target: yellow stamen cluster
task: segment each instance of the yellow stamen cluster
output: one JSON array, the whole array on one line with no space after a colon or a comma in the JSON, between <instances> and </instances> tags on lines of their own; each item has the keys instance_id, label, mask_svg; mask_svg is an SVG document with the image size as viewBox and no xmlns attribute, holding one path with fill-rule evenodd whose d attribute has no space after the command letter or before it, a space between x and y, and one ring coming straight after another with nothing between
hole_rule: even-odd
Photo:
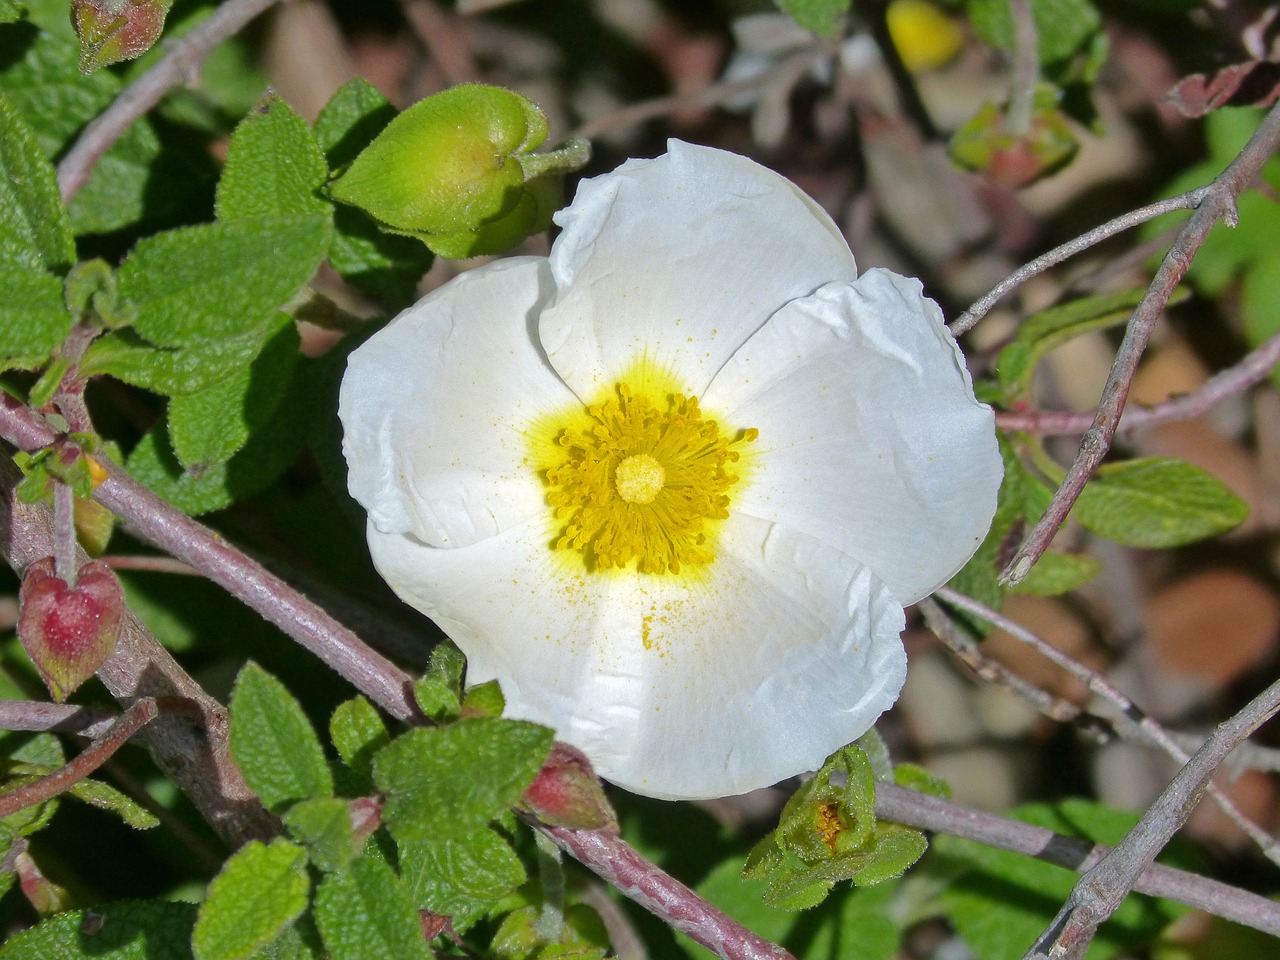
<instances>
[{"instance_id":1,"label":"yellow stamen cluster","mask_svg":"<svg viewBox=\"0 0 1280 960\"><path fill-rule=\"evenodd\" d=\"M647 573L678 573L684 565L706 564L715 557L707 522L728 518L729 489L739 478L726 467L740 459L732 445L757 438L755 429L744 430L734 440L723 436L717 422L704 418L695 397L670 396L665 412L624 384L618 384L613 398L587 408L588 423L580 428L563 430L557 440L562 461L547 470L548 500L562 528L555 547L580 550L592 569L626 568L635 560L638 570Z\"/></svg>"}]
</instances>

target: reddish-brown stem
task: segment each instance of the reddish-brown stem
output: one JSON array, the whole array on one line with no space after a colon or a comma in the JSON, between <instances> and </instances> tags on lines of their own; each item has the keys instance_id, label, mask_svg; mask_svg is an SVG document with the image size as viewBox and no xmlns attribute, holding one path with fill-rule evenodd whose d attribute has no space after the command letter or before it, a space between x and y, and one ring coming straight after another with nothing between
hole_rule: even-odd
<instances>
[{"instance_id":1,"label":"reddish-brown stem","mask_svg":"<svg viewBox=\"0 0 1280 960\"><path fill-rule=\"evenodd\" d=\"M116 715L72 705L34 701L0 700L0 730L43 731L69 732L95 738L103 735L117 719Z\"/></svg>"},{"instance_id":2,"label":"reddish-brown stem","mask_svg":"<svg viewBox=\"0 0 1280 960\"><path fill-rule=\"evenodd\" d=\"M1106 384L1092 425L1085 433L1077 455L1052 500L1000 577L1003 583L1010 585L1020 582L1050 544L1085 485L1110 448L1139 361L1156 322L1211 228L1221 219L1233 224L1235 217L1235 200L1280 143L1280 106L1273 107L1241 153L1215 181L1166 254L1150 286L1132 316Z\"/></svg>"},{"instance_id":3,"label":"reddish-brown stem","mask_svg":"<svg viewBox=\"0 0 1280 960\"><path fill-rule=\"evenodd\" d=\"M1238 363L1214 376L1194 391L1175 397L1151 407L1126 407L1117 428L1117 435L1124 436L1142 428L1201 416L1223 400L1241 394L1267 378L1280 359L1280 333L1276 333L1247 355ZM996 413L997 424L1002 430L1023 432L1041 436L1082 433L1089 428L1094 419L1094 414L1063 411L1016 411Z\"/></svg>"},{"instance_id":4,"label":"reddish-brown stem","mask_svg":"<svg viewBox=\"0 0 1280 960\"><path fill-rule=\"evenodd\" d=\"M157 716L160 711L152 698L143 698L134 703L112 723L108 730L71 761L53 773L6 793L0 795L0 818L6 817L17 811L52 798L65 792L90 775L107 760L139 730Z\"/></svg>"},{"instance_id":5,"label":"reddish-brown stem","mask_svg":"<svg viewBox=\"0 0 1280 960\"><path fill-rule=\"evenodd\" d=\"M760 937L709 905L685 885L656 869L618 837L604 831L582 831L542 825L541 829L559 846L629 898L662 918L672 926L725 960L795 960L790 953Z\"/></svg>"}]
</instances>

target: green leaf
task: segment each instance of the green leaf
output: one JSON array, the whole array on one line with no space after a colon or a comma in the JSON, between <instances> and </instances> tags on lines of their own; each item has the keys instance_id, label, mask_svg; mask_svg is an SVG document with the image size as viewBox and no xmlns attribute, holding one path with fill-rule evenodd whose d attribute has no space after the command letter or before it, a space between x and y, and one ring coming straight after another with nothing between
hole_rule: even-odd
<instances>
[{"instance_id":1,"label":"green leaf","mask_svg":"<svg viewBox=\"0 0 1280 960\"><path fill-rule=\"evenodd\" d=\"M300 340L295 326L290 323L281 326L251 364L205 390L174 397L169 404L168 432L171 444L180 462L188 469L202 469L227 461L244 446L251 434L266 424L282 402L300 358L299 350Z\"/></svg>"},{"instance_id":2,"label":"green leaf","mask_svg":"<svg viewBox=\"0 0 1280 960\"><path fill-rule=\"evenodd\" d=\"M898 884L888 883L876 887L842 889L809 913L800 914L770 906L763 899L768 882L742 877L743 856L736 855L716 866L696 887L697 893L767 940L784 945L806 960L891 960L898 950L900 938L892 919L891 900ZM691 957L701 960L712 956L711 952L678 934L677 939Z\"/></svg>"},{"instance_id":3,"label":"green leaf","mask_svg":"<svg viewBox=\"0 0 1280 960\"><path fill-rule=\"evenodd\" d=\"M1024 396L1029 388L1031 375L1035 367L1046 353L1071 339L1084 333L1125 323L1145 294L1145 287L1079 298L1035 313L1018 329L1016 340L1001 351L997 366L997 374L1003 388L1003 402L1010 403ZM1169 303L1174 306L1185 301L1190 293L1180 287L1171 296Z\"/></svg>"},{"instance_id":4,"label":"green leaf","mask_svg":"<svg viewBox=\"0 0 1280 960\"><path fill-rule=\"evenodd\" d=\"M504 838L486 826L475 833L460 838L402 844L398 847L402 878L411 891L416 907L451 917L455 930L461 931L488 912L496 902L526 881L526 874L520 859Z\"/></svg>"},{"instance_id":5,"label":"green leaf","mask_svg":"<svg viewBox=\"0 0 1280 960\"><path fill-rule=\"evenodd\" d=\"M87 909L62 912L32 927L14 934L0 947L0 960L150 960L191 960L191 932L196 913L195 904L161 901L117 901Z\"/></svg>"},{"instance_id":6,"label":"green leaf","mask_svg":"<svg viewBox=\"0 0 1280 960\"><path fill-rule=\"evenodd\" d=\"M130 474L168 502L193 515L220 509L263 490L290 465L305 441L309 378L301 369L290 385L290 396L284 400L273 418L251 436L248 442L230 461L197 471L186 471L176 459L167 441L165 423L157 423L137 444L125 463Z\"/></svg>"},{"instance_id":7,"label":"green leaf","mask_svg":"<svg viewBox=\"0 0 1280 960\"><path fill-rule=\"evenodd\" d=\"M301 708L282 683L251 661L244 668L237 679L230 702L230 739L232 754L247 783L269 809L278 810L293 801L332 794L333 784L320 742Z\"/></svg>"},{"instance_id":8,"label":"green leaf","mask_svg":"<svg viewBox=\"0 0 1280 960\"><path fill-rule=\"evenodd\" d=\"M485 718L463 719L447 727L414 729L398 737L374 756L374 783L388 796L383 812L385 822L399 843L467 836L516 802L532 781L550 751L553 731L527 722Z\"/></svg>"},{"instance_id":9,"label":"green leaf","mask_svg":"<svg viewBox=\"0 0 1280 960\"><path fill-rule=\"evenodd\" d=\"M1094 533L1127 546L1156 549L1178 546L1223 533L1239 525L1248 515L1248 505L1210 473L1183 461L1171 458L1145 458L1102 466L1082 492L1074 511L1081 524Z\"/></svg>"},{"instance_id":10,"label":"green leaf","mask_svg":"<svg viewBox=\"0 0 1280 960\"><path fill-rule=\"evenodd\" d=\"M27 265L0 263L0 290L4 290L4 307L3 320L0 324L0 367L5 358L44 358L64 340L71 327L72 319L65 305L61 281L51 274ZM3 240L0 238L0 256L3 256ZM0 195L4 190L4 183L0 180ZM0 220L6 215L0 207Z\"/></svg>"},{"instance_id":11,"label":"green leaf","mask_svg":"<svg viewBox=\"0 0 1280 960\"><path fill-rule=\"evenodd\" d=\"M152 235L141 240L117 270L120 298L136 310L135 330L148 341L159 346L178 347L244 334L278 311L313 274L326 253L329 229L326 219L315 215L266 221L207 224Z\"/></svg>"},{"instance_id":12,"label":"green leaf","mask_svg":"<svg viewBox=\"0 0 1280 960\"><path fill-rule=\"evenodd\" d=\"M356 859L348 872L330 874L321 883L315 900L315 919L325 945L334 960L426 960L430 955L422 931L419 915L405 887L386 864L374 858L363 856Z\"/></svg>"},{"instance_id":13,"label":"green leaf","mask_svg":"<svg viewBox=\"0 0 1280 960\"><path fill-rule=\"evenodd\" d=\"M824 37L833 38L838 34L843 20L851 5L851 0L775 0L779 8L789 15L802 27Z\"/></svg>"},{"instance_id":14,"label":"green leaf","mask_svg":"<svg viewBox=\"0 0 1280 960\"><path fill-rule=\"evenodd\" d=\"M0 769L7 770L11 763L39 765L51 770L61 767L66 759L57 736L47 733L30 734L13 732L6 732L0 739ZM56 798L21 809L0 820L0 832L15 836L27 836L43 828L50 820L56 811L59 801ZM18 777L0 786L0 795L32 781L33 777Z\"/></svg>"},{"instance_id":15,"label":"green leaf","mask_svg":"<svg viewBox=\"0 0 1280 960\"><path fill-rule=\"evenodd\" d=\"M461 710L462 682L466 664L464 655L451 642L443 641L432 650L427 673L414 686L414 697L425 716L439 723L456 718Z\"/></svg>"},{"instance_id":16,"label":"green leaf","mask_svg":"<svg viewBox=\"0 0 1280 960\"><path fill-rule=\"evenodd\" d=\"M414 299L418 282L430 266L434 256L423 244L411 238L384 232L370 215L353 207L338 207L334 212L335 235L329 254L330 263L347 282L395 307L407 305ZM396 110L376 88L360 77L343 85L323 108L315 123L315 136L332 167L339 168L351 163L362 150L367 147L396 115Z\"/></svg>"},{"instance_id":17,"label":"green leaf","mask_svg":"<svg viewBox=\"0 0 1280 960\"><path fill-rule=\"evenodd\" d=\"M100 808L115 813L128 825L136 829L149 829L159 825L159 820L152 814L129 797L113 787L98 780L84 779L71 788L71 793L79 799Z\"/></svg>"},{"instance_id":18,"label":"green leaf","mask_svg":"<svg viewBox=\"0 0 1280 960\"><path fill-rule=\"evenodd\" d=\"M384 232L369 215L353 207L340 207L334 210L335 235L329 252L330 263L348 283L394 307L406 306L414 300L418 282L429 268L434 258L432 252L418 240Z\"/></svg>"},{"instance_id":19,"label":"green leaf","mask_svg":"<svg viewBox=\"0 0 1280 960\"><path fill-rule=\"evenodd\" d=\"M1097 576L1102 571L1102 565L1096 558L1082 554L1071 554L1056 552L1046 552L1035 564L1026 578L1013 588L1013 592L1045 596L1055 596L1070 592Z\"/></svg>"},{"instance_id":20,"label":"green leaf","mask_svg":"<svg viewBox=\"0 0 1280 960\"><path fill-rule=\"evenodd\" d=\"M1079 878L1073 871L1027 857L941 834L935 840L936 864L946 870L963 870L939 896L945 913L974 952L985 960L1017 960L1051 920ZM1148 943L1186 908L1131 893L1116 913L1099 928L1098 936L1087 955L1088 960L1102 960ZM1012 812L1018 819L1068 834L1081 835L1094 842L1114 844L1138 821L1138 815L1111 809L1091 801L1069 800L1053 805L1028 805Z\"/></svg>"},{"instance_id":21,"label":"green leaf","mask_svg":"<svg viewBox=\"0 0 1280 960\"><path fill-rule=\"evenodd\" d=\"M385 724L375 709L363 696L358 696L339 705L335 710L329 726L331 740L346 765L361 776L371 780L373 755L390 742L390 735Z\"/></svg>"},{"instance_id":22,"label":"green leaf","mask_svg":"<svg viewBox=\"0 0 1280 960\"><path fill-rule=\"evenodd\" d=\"M282 819L290 835L307 848L312 862L326 872L345 869L355 852L355 840L347 801L332 797L313 797L297 803L286 812Z\"/></svg>"},{"instance_id":23,"label":"green leaf","mask_svg":"<svg viewBox=\"0 0 1280 960\"><path fill-rule=\"evenodd\" d=\"M371 143L398 113L377 88L362 78L354 78L337 90L316 118L314 134L330 165L336 168L350 164L360 152Z\"/></svg>"},{"instance_id":24,"label":"green leaf","mask_svg":"<svg viewBox=\"0 0 1280 960\"><path fill-rule=\"evenodd\" d=\"M0 23L16 22L22 19L24 14L24 8L15 0L0 0Z\"/></svg>"},{"instance_id":25,"label":"green leaf","mask_svg":"<svg viewBox=\"0 0 1280 960\"><path fill-rule=\"evenodd\" d=\"M60 198L53 168L38 144L34 133L11 100L0 92L0 266L64 272L76 257L68 214Z\"/></svg>"},{"instance_id":26,"label":"green leaf","mask_svg":"<svg viewBox=\"0 0 1280 960\"><path fill-rule=\"evenodd\" d=\"M282 335L283 328L295 326L292 319L284 314L277 314L243 334L183 348L167 348L157 347L143 340L131 330L112 331L98 338L89 346L78 367L84 377L106 374L139 387L170 396L189 394L205 390L247 368L267 343Z\"/></svg>"},{"instance_id":27,"label":"green leaf","mask_svg":"<svg viewBox=\"0 0 1280 960\"><path fill-rule=\"evenodd\" d=\"M1051 64L1065 59L1083 47L1100 27L1100 16L1089 0L1032 0L1031 6L1033 18L1036 24L1039 59L1042 64ZM1013 25L1008 0L968 0L967 9L976 31L986 42L1005 50L1013 50Z\"/></svg>"},{"instance_id":28,"label":"green leaf","mask_svg":"<svg viewBox=\"0 0 1280 960\"><path fill-rule=\"evenodd\" d=\"M218 185L216 212L220 221L312 215L327 216L330 206L317 192L327 179L328 169L315 138L304 120L283 100L274 94L268 96L259 107L237 126L230 140L225 168Z\"/></svg>"},{"instance_id":29,"label":"green leaf","mask_svg":"<svg viewBox=\"0 0 1280 960\"><path fill-rule=\"evenodd\" d=\"M268 846L258 841L250 841L228 859L220 872L210 883L205 902L200 905L191 943L195 960L244 960L275 938L307 908L310 885L306 869L306 852L300 847L279 837Z\"/></svg>"}]
</instances>

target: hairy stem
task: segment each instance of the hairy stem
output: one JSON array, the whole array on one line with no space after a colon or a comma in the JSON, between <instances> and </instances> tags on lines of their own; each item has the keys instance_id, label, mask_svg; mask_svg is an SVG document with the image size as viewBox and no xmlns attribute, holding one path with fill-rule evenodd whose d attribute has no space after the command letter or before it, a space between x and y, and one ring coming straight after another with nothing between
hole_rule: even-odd
<instances>
[{"instance_id":1,"label":"hairy stem","mask_svg":"<svg viewBox=\"0 0 1280 960\"><path fill-rule=\"evenodd\" d=\"M105 762L136 733L158 715L158 707L152 698L144 698L134 702L101 736L72 760L56 771L30 783L0 795L0 818L6 817L17 811L50 799L73 788L75 784L86 778Z\"/></svg>"}]
</instances>

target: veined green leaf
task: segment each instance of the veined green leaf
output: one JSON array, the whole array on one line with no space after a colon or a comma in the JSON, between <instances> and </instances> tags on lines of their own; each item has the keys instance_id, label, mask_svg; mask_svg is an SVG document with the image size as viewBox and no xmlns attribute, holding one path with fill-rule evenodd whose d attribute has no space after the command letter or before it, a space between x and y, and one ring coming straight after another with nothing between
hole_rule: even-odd
<instances>
[{"instance_id":1,"label":"veined green leaf","mask_svg":"<svg viewBox=\"0 0 1280 960\"><path fill-rule=\"evenodd\" d=\"M38 144L34 133L9 97L0 92L0 267L15 267L56 272L66 271L76 256L68 214L60 198L53 168Z\"/></svg>"},{"instance_id":2,"label":"veined green leaf","mask_svg":"<svg viewBox=\"0 0 1280 960\"><path fill-rule=\"evenodd\" d=\"M218 186L216 208L217 218L223 222L251 219L289 217L300 215L328 216L330 205L317 193L329 174L326 163L314 136L304 120L281 98L270 94L262 104L237 127L230 140L226 165Z\"/></svg>"},{"instance_id":3,"label":"veined green leaf","mask_svg":"<svg viewBox=\"0 0 1280 960\"><path fill-rule=\"evenodd\" d=\"M467 836L516 802L532 781L551 749L552 731L527 722L474 717L443 727L414 729L398 737L374 756L374 783L388 796L383 810L384 820L399 843Z\"/></svg>"},{"instance_id":4,"label":"veined green leaf","mask_svg":"<svg viewBox=\"0 0 1280 960\"><path fill-rule=\"evenodd\" d=\"M256 840L249 842L229 858L209 886L206 900L200 905L191 943L195 960L247 960L275 938L307 908L310 884L306 869L306 852L300 847L279 837L268 846Z\"/></svg>"},{"instance_id":5,"label":"veined green leaf","mask_svg":"<svg viewBox=\"0 0 1280 960\"><path fill-rule=\"evenodd\" d=\"M1127 546L1157 549L1183 545L1228 531L1248 517L1248 506L1215 476L1191 464L1172 458L1146 458L1103 466L1086 486L1073 512L1088 530Z\"/></svg>"},{"instance_id":6,"label":"veined green leaf","mask_svg":"<svg viewBox=\"0 0 1280 960\"><path fill-rule=\"evenodd\" d=\"M326 253L329 235L328 219L317 214L270 220L207 224L164 232L142 239L117 270L120 299L137 311L134 327L141 336L157 346L179 347L243 334L257 326L280 309L310 279Z\"/></svg>"},{"instance_id":7,"label":"veined green leaf","mask_svg":"<svg viewBox=\"0 0 1280 960\"><path fill-rule=\"evenodd\" d=\"M301 708L281 682L252 662L245 666L237 679L230 702L230 739L232 754L247 783L269 809L278 810L289 803L315 796L330 796L333 790L332 778L319 740Z\"/></svg>"},{"instance_id":8,"label":"veined green leaf","mask_svg":"<svg viewBox=\"0 0 1280 960\"><path fill-rule=\"evenodd\" d=\"M363 855L353 862L348 872L329 874L320 885L315 901L315 919L324 942L334 960L426 960L430 956L423 934L418 912L402 882L384 862Z\"/></svg>"}]
</instances>

